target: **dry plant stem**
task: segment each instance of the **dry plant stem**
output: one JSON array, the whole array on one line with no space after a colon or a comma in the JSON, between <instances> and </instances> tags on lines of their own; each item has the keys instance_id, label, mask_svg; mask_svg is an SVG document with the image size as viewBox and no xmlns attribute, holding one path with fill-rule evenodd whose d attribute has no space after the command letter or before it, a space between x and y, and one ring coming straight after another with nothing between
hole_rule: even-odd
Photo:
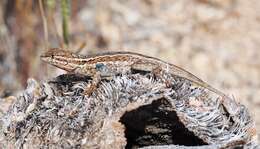
<instances>
[{"instance_id":1,"label":"dry plant stem","mask_svg":"<svg viewBox=\"0 0 260 149\"><path fill-rule=\"evenodd\" d=\"M61 0L62 17L62 21L63 37L64 41L67 46L69 43L69 24L68 26L69 22L69 13L70 15L69 8L69 0Z\"/></svg>"},{"instance_id":2,"label":"dry plant stem","mask_svg":"<svg viewBox=\"0 0 260 149\"><path fill-rule=\"evenodd\" d=\"M53 22L54 34L55 36L58 41L58 42L61 47L64 46L63 42L64 44L62 36L59 32L57 25L57 23L54 17L54 15L51 15L50 17L51 19L52 24Z\"/></svg>"},{"instance_id":3,"label":"dry plant stem","mask_svg":"<svg viewBox=\"0 0 260 149\"><path fill-rule=\"evenodd\" d=\"M44 36L45 44L45 48L48 48L49 43L48 42L48 28L46 16L44 10L42 1L44 0L38 0L39 4L39 5L41 16L43 22Z\"/></svg>"},{"instance_id":4,"label":"dry plant stem","mask_svg":"<svg viewBox=\"0 0 260 149\"><path fill-rule=\"evenodd\" d=\"M76 51L75 53L80 53L86 45L86 42L82 42L84 43L81 43L79 47Z\"/></svg>"}]
</instances>

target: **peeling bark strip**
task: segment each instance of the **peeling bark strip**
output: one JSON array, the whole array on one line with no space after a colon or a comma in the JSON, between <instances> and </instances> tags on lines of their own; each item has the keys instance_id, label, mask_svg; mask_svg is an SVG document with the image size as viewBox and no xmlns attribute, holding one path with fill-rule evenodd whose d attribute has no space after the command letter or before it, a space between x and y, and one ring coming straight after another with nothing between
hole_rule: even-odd
<instances>
[{"instance_id":1,"label":"peeling bark strip","mask_svg":"<svg viewBox=\"0 0 260 149\"><path fill-rule=\"evenodd\" d=\"M246 108L232 100L227 100L232 107L226 107L220 101L220 96L199 86L195 86L188 80L178 77L170 78L175 81L171 87L166 86L162 80L154 78L151 73L141 74L137 73L120 76L115 76L110 80L102 80L97 89L92 96L88 97L83 94L84 89L90 84L89 78L81 75L71 74L62 75L47 82L39 83L32 79L28 79L28 87L21 95L17 97L16 101L6 114L1 118L1 148L8 148L107 148L134 148L157 149L171 148L192 149L212 149L241 147L252 148L257 146L255 139L256 135L254 123ZM230 110L236 110L236 115L227 112L227 108Z\"/></svg>"}]
</instances>

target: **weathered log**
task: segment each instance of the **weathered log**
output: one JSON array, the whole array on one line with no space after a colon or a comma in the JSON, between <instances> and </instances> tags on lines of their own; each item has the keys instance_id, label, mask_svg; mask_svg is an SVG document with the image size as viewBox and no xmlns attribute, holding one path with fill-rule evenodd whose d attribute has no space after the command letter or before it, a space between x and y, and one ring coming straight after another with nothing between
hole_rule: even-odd
<instances>
[{"instance_id":1,"label":"weathered log","mask_svg":"<svg viewBox=\"0 0 260 149\"><path fill-rule=\"evenodd\" d=\"M1 139L0 143L3 148L144 148L148 149L177 148L185 149L226 148L242 147L249 148L257 147L256 138L256 132L253 120L245 106L238 103L235 100L225 99L227 104L220 102L222 97L213 93L202 87L196 86L187 80L173 76L174 78L173 86L169 87L164 84L162 80L154 78L151 74L137 74L139 73L122 76L116 76L109 80L102 80L97 89L90 97L83 95L84 90L90 83L91 79L87 77L74 74L68 74L59 76L47 82L43 82L39 83L33 79L29 79L27 89L23 91L21 95L17 97L15 102L1 119Z\"/></svg>"}]
</instances>

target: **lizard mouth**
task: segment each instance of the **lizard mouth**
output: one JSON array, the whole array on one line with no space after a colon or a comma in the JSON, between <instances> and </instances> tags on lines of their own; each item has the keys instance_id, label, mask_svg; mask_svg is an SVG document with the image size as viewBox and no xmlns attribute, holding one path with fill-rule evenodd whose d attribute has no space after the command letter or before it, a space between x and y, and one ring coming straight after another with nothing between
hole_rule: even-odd
<instances>
[{"instance_id":1,"label":"lizard mouth","mask_svg":"<svg viewBox=\"0 0 260 149\"><path fill-rule=\"evenodd\" d=\"M69 72L73 71L78 68L79 62L82 59L78 60L78 57L73 55L71 52L57 48L52 48L48 50L46 51L48 52L43 53L40 57L42 61L47 62L47 63L59 68L65 70Z\"/></svg>"},{"instance_id":2,"label":"lizard mouth","mask_svg":"<svg viewBox=\"0 0 260 149\"><path fill-rule=\"evenodd\" d=\"M49 57L45 55L41 55L40 58L42 60L46 62L50 62L51 61L50 57Z\"/></svg>"},{"instance_id":3,"label":"lizard mouth","mask_svg":"<svg viewBox=\"0 0 260 149\"><path fill-rule=\"evenodd\" d=\"M71 65L69 65L67 61L65 61L53 58L48 56L42 55L40 57L42 61L46 62L54 66L69 72L73 71L75 68Z\"/></svg>"}]
</instances>

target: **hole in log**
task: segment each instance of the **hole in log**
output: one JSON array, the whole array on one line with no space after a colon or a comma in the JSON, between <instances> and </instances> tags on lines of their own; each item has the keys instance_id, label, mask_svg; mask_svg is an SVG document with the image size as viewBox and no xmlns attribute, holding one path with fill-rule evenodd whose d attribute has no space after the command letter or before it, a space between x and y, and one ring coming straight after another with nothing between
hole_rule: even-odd
<instances>
[{"instance_id":1,"label":"hole in log","mask_svg":"<svg viewBox=\"0 0 260 149\"><path fill-rule=\"evenodd\" d=\"M193 146L206 145L206 143L202 140L196 136L195 136L193 132L189 131L179 120L177 116L175 111L168 110L173 108L168 106L170 105L166 99L161 99L153 102L149 105L142 106L132 111L127 112L121 117L120 122L124 124L126 128L125 133L127 140L127 144L126 148L131 148L147 146L154 145L167 145L171 144L178 145Z\"/></svg>"}]
</instances>

